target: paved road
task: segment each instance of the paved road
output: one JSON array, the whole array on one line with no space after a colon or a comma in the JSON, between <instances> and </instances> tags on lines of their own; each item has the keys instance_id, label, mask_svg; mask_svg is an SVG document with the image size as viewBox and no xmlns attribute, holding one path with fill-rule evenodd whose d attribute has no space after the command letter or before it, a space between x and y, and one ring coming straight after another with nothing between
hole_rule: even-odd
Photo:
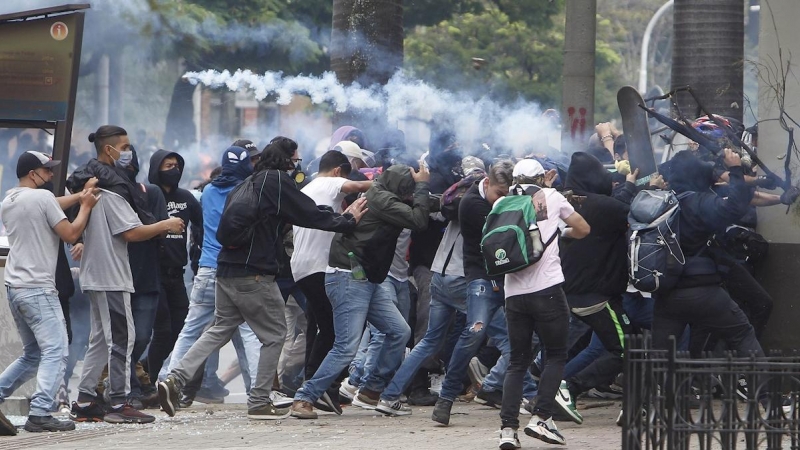
<instances>
[{"instance_id":1,"label":"paved road","mask_svg":"<svg viewBox=\"0 0 800 450\"><path fill-rule=\"evenodd\" d=\"M0 437L0 450L45 448L167 450L262 448L275 449L362 449L366 450L481 449L497 449L498 410L471 403L457 403L454 407L450 427L441 427L430 420L431 407L414 407L412 416L391 418L355 407L346 407L342 416L324 413L317 420L305 421L291 418L279 421L253 421L246 418L246 406L241 404L207 405L197 404L171 418L156 410L157 422L147 425L79 424L75 432L55 434L40 434L21 431L17 437ZM558 423L571 449L607 450L620 448L620 430L613 422L619 410L619 401L612 405L582 410L586 421L580 426L570 423ZM543 449L566 448L546 444L521 434L523 449ZM13 421L22 424L24 417L12 417ZM592 405L588 401L578 406Z\"/></svg>"}]
</instances>

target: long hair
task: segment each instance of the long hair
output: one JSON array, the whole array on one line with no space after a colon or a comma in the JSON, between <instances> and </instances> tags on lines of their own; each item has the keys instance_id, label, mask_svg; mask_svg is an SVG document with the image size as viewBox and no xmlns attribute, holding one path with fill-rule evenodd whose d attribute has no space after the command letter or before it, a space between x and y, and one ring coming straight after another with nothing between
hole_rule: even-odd
<instances>
[{"instance_id":1,"label":"long hair","mask_svg":"<svg viewBox=\"0 0 800 450\"><path fill-rule=\"evenodd\" d=\"M292 161L292 157L298 148L298 144L293 140L282 136L274 137L263 149L259 159L254 168L255 172L260 172L264 170L281 170L283 171L295 169L295 165Z\"/></svg>"}]
</instances>

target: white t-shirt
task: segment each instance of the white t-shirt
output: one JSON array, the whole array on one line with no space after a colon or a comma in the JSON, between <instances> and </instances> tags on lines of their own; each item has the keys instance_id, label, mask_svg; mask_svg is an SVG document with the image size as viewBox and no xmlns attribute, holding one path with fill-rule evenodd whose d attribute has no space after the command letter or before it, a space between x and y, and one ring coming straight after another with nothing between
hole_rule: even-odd
<instances>
[{"instance_id":1,"label":"white t-shirt","mask_svg":"<svg viewBox=\"0 0 800 450\"><path fill-rule=\"evenodd\" d=\"M558 239L555 239L546 249L539 262L518 272L505 275L505 294L506 298L513 296L537 292L565 281L560 262ZM564 196L554 189L544 188L547 206L547 220L537 222L540 230L542 241L547 242L559 228L560 221L566 219L573 213L574 209Z\"/></svg>"},{"instance_id":2,"label":"white t-shirt","mask_svg":"<svg viewBox=\"0 0 800 450\"><path fill-rule=\"evenodd\" d=\"M325 272L327 266L331 242L335 233L327 231L311 229L293 226L294 240L294 250L290 261L293 276L296 281L316 273ZM313 200L319 206L331 206L336 213L342 213L342 202L346 194L341 191L343 186L348 180L341 177L317 177L304 187L301 191Z\"/></svg>"},{"instance_id":3,"label":"white t-shirt","mask_svg":"<svg viewBox=\"0 0 800 450\"><path fill-rule=\"evenodd\" d=\"M55 290L55 273L58 254L59 238L52 229L66 217L52 192L42 189L35 189L24 187L16 187L9 190L0 207L0 214L8 235L10 247L4 276L6 285L15 288L45 288Z\"/></svg>"}]
</instances>

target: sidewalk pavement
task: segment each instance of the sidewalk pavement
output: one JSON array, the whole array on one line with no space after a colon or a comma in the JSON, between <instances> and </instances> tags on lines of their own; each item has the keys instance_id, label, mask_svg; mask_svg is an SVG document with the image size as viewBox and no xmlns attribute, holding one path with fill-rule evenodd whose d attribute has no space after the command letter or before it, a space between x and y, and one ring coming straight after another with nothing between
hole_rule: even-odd
<instances>
[{"instance_id":1,"label":"sidewalk pavement","mask_svg":"<svg viewBox=\"0 0 800 450\"><path fill-rule=\"evenodd\" d=\"M0 438L0 450L52 448L66 449L155 450L241 449L245 448L363 450L498 449L499 410L472 403L455 403L450 426L444 428L429 419L433 407L413 407L412 416L392 417L354 407L346 407L342 416L322 412L317 420L300 420L293 418L277 421L255 421L246 418L246 404L205 405L197 403L191 407L180 411L172 419L159 410L147 410L158 418L154 424L144 425L78 424L76 431L61 433L28 433L21 429L18 436ZM622 402L579 401L584 420L583 426L566 421L557 424L567 440L567 447L549 445L520 433L522 449L553 449L558 448L604 450L620 448L621 430L614 422ZM16 425L24 425L25 417L9 417ZM520 416L523 428L531 416Z\"/></svg>"}]
</instances>

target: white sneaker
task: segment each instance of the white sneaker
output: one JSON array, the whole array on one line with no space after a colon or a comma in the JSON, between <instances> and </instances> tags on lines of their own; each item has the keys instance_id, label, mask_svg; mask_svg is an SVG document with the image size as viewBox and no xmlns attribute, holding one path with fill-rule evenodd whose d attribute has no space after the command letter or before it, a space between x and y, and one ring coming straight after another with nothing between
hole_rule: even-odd
<instances>
[{"instance_id":1,"label":"white sneaker","mask_svg":"<svg viewBox=\"0 0 800 450\"><path fill-rule=\"evenodd\" d=\"M519 410L520 415L532 415L533 407L533 405L531 401L527 399L523 398Z\"/></svg>"},{"instance_id":2,"label":"white sneaker","mask_svg":"<svg viewBox=\"0 0 800 450\"><path fill-rule=\"evenodd\" d=\"M534 415L529 423L524 430L525 434L547 443L553 444L566 445L566 440L563 435L561 435L551 417L545 420L538 416Z\"/></svg>"},{"instance_id":3,"label":"white sneaker","mask_svg":"<svg viewBox=\"0 0 800 450\"><path fill-rule=\"evenodd\" d=\"M357 392L358 388L357 386L354 386L349 383L349 377L342 382L338 392L341 396L351 400L354 398Z\"/></svg>"},{"instance_id":4,"label":"white sneaker","mask_svg":"<svg viewBox=\"0 0 800 450\"><path fill-rule=\"evenodd\" d=\"M293 398L288 397L282 393L278 391L272 390L270 394L270 399L273 405L277 408L285 408L291 406L293 403Z\"/></svg>"},{"instance_id":5,"label":"white sneaker","mask_svg":"<svg viewBox=\"0 0 800 450\"><path fill-rule=\"evenodd\" d=\"M430 386L429 391L434 395L439 395L441 391L443 382L446 375L436 374L430 374L429 377L430 382Z\"/></svg>"},{"instance_id":6,"label":"white sneaker","mask_svg":"<svg viewBox=\"0 0 800 450\"><path fill-rule=\"evenodd\" d=\"M503 450L512 450L521 448L521 444L518 438L517 431L509 427L505 427L500 430L499 448Z\"/></svg>"},{"instance_id":7,"label":"white sneaker","mask_svg":"<svg viewBox=\"0 0 800 450\"><path fill-rule=\"evenodd\" d=\"M379 403L378 401L374 401L365 395L360 393L360 389L353 398L352 401L352 405L360 407L364 409L371 410L375 410Z\"/></svg>"},{"instance_id":8,"label":"white sneaker","mask_svg":"<svg viewBox=\"0 0 800 450\"><path fill-rule=\"evenodd\" d=\"M564 414L577 424L582 424L583 419L580 413L578 412L574 402L568 389L566 381L562 381L558 391L555 396L556 402Z\"/></svg>"},{"instance_id":9,"label":"white sneaker","mask_svg":"<svg viewBox=\"0 0 800 450\"><path fill-rule=\"evenodd\" d=\"M391 401L382 399L381 398L375 410L384 414L392 416L400 416L411 415L413 411L409 407L402 404L400 400Z\"/></svg>"}]
</instances>

